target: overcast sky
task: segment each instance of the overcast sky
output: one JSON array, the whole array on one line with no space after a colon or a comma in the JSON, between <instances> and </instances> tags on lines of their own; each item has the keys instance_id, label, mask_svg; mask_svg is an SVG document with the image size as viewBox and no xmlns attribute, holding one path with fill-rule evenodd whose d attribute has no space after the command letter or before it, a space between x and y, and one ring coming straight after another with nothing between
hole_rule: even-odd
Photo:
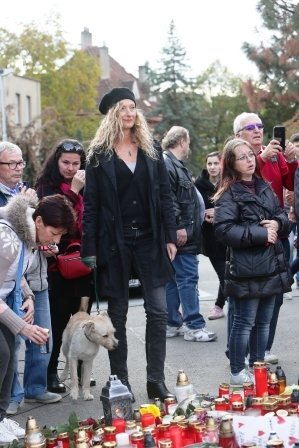
<instances>
[{"instance_id":1,"label":"overcast sky","mask_svg":"<svg viewBox=\"0 0 299 448\"><path fill-rule=\"evenodd\" d=\"M256 44L262 39L258 32L261 28L261 19L256 10L257 0L148 0L107 0L103 1L89 0L78 1L62 0L9 0L2 3L0 19L0 26L15 31L19 22L28 23L33 20L42 25L45 19L55 12L61 16L60 22L64 30L66 39L75 47L80 48L81 31L87 26L93 37L93 45L101 46L105 44L109 49L110 55L136 76L138 72L138 66L148 62L153 69L157 67L161 54L161 49L167 44L167 35L171 20L174 20L177 35L182 45L186 49L188 62L192 69L191 76L198 75L217 59L235 74L256 76L255 64L249 62L240 47L244 41Z\"/></svg>"}]
</instances>

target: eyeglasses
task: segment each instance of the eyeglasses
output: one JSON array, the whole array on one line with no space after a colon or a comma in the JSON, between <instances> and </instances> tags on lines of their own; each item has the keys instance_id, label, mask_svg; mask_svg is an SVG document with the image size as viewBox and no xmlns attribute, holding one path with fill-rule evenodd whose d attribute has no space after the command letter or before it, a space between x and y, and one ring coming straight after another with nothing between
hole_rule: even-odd
<instances>
[{"instance_id":1,"label":"eyeglasses","mask_svg":"<svg viewBox=\"0 0 299 448\"><path fill-rule=\"evenodd\" d=\"M80 144L76 143L69 142L65 142L61 144L60 147L63 151L83 152L84 151L82 146Z\"/></svg>"},{"instance_id":2,"label":"eyeglasses","mask_svg":"<svg viewBox=\"0 0 299 448\"><path fill-rule=\"evenodd\" d=\"M238 158L236 158L236 161L240 161L242 162L246 160L250 161L251 159L255 158L255 154L252 152L251 152L246 155L244 155Z\"/></svg>"},{"instance_id":3,"label":"eyeglasses","mask_svg":"<svg viewBox=\"0 0 299 448\"><path fill-rule=\"evenodd\" d=\"M254 124L249 124L240 129L238 132L240 132L244 130L251 131L255 130L255 128L259 129L263 129L264 128L264 124L262 123L258 123Z\"/></svg>"},{"instance_id":4,"label":"eyeglasses","mask_svg":"<svg viewBox=\"0 0 299 448\"><path fill-rule=\"evenodd\" d=\"M24 168L26 165L26 161L22 160L23 161L15 162L0 162L1 165L7 165L11 170L15 170L17 167L22 168Z\"/></svg>"}]
</instances>

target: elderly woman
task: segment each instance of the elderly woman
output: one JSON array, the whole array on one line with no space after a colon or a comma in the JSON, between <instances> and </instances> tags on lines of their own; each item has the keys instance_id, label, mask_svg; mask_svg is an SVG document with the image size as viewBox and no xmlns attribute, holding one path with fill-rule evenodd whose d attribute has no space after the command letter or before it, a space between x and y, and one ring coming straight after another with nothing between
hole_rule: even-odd
<instances>
[{"instance_id":1,"label":"elderly woman","mask_svg":"<svg viewBox=\"0 0 299 448\"><path fill-rule=\"evenodd\" d=\"M34 315L26 313L26 318L22 319L22 303L18 302L20 287L16 279L23 276L28 268L33 251L38 245L58 244L61 237L66 231L73 231L75 218L73 210L67 200L62 195L57 195L44 199L37 205L35 198L24 195L18 195L10 199L5 207L0 208L0 251L1 255L0 270L0 443L10 443L25 435L25 431L14 421L6 418L6 411L9 405L14 368L15 335L20 334L29 339L34 343L42 345L46 343L48 336L48 330L32 324ZM24 284L24 296L32 294L29 287Z\"/></svg>"}]
</instances>

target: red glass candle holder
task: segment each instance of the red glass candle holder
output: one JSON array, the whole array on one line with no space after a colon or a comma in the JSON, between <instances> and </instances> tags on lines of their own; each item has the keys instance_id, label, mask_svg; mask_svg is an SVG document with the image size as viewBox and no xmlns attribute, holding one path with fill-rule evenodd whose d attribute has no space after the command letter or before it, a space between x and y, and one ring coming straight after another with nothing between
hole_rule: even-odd
<instances>
[{"instance_id":1,"label":"red glass candle holder","mask_svg":"<svg viewBox=\"0 0 299 448\"><path fill-rule=\"evenodd\" d=\"M254 363L254 367L255 385L256 391L255 395L258 397L263 397L268 395L268 383L267 372L266 363L264 362L256 362Z\"/></svg>"}]
</instances>

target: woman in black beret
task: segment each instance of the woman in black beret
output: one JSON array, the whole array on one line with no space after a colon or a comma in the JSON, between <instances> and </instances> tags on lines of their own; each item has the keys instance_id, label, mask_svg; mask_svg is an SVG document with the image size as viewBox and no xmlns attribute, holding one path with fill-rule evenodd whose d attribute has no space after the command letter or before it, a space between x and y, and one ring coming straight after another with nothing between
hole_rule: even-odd
<instances>
[{"instance_id":1,"label":"woman in black beret","mask_svg":"<svg viewBox=\"0 0 299 448\"><path fill-rule=\"evenodd\" d=\"M105 115L90 146L87 158L83 224L82 257L86 264L97 269L99 295L108 299L108 312L115 328L119 344L116 350L109 352L111 374L116 375L131 390L128 378L126 323L128 309L129 281L133 269L137 274L142 286L146 319L146 334L147 390L149 398L159 397L163 400L173 396L167 389L164 382L164 365L166 353L166 335L167 313L165 285L173 276L172 262L176 253L176 226L168 178L160 147L154 142L143 114L136 107L136 101L133 92L126 88L114 88L102 98L99 108L100 112Z\"/></svg>"}]
</instances>

